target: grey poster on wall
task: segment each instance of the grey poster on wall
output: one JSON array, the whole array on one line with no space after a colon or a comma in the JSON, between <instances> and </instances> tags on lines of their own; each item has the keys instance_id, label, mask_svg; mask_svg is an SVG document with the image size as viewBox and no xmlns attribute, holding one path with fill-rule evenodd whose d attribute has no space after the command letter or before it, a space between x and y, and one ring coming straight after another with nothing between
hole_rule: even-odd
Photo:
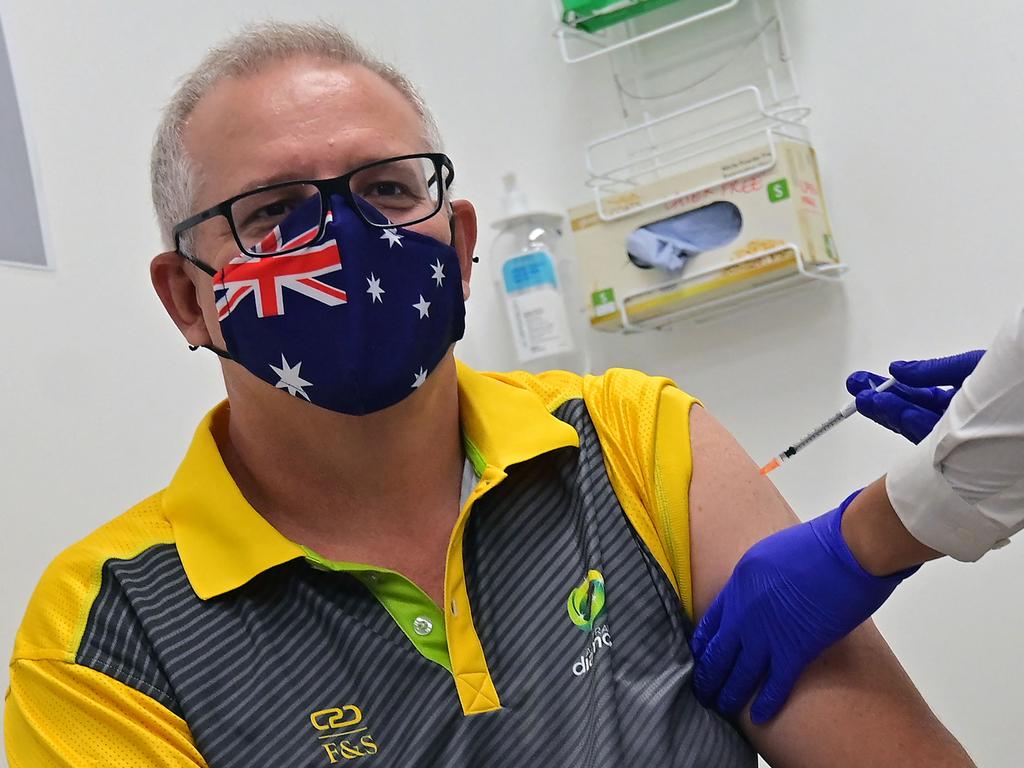
<instances>
[{"instance_id":1,"label":"grey poster on wall","mask_svg":"<svg viewBox=\"0 0 1024 768\"><path fill-rule=\"evenodd\" d=\"M32 172L23 125L18 106L10 60L2 26L0 26L0 263L34 267L48 267L49 263L45 252Z\"/></svg>"}]
</instances>

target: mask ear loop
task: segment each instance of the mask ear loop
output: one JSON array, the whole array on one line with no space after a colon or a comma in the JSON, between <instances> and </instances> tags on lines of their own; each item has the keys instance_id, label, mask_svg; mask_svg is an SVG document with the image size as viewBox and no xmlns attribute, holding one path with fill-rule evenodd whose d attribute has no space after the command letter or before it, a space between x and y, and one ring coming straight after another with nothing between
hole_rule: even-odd
<instances>
[{"instance_id":1,"label":"mask ear loop","mask_svg":"<svg viewBox=\"0 0 1024 768\"><path fill-rule=\"evenodd\" d=\"M188 343L188 349L193 352L194 352L201 348L206 349L214 353L220 357L227 360L234 360L226 350L222 350L210 344L194 345Z\"/></svg>"},{"instance_id":2,"label":"mask ear loop","mask_svg":"<svg viewBox=\"0 0 1024 768\"><path fill-rule=\"evenodd\" d=\"M228 360L233 359L226 350L222 350L210 344L195 345L187 344L189 350L194 352L201 348L207 349L222 358ZM217 272L202 262L195 258L184 254L178 251L179 255L196 266L200 269L213 277Z\"/></svg>"}]
</instances>

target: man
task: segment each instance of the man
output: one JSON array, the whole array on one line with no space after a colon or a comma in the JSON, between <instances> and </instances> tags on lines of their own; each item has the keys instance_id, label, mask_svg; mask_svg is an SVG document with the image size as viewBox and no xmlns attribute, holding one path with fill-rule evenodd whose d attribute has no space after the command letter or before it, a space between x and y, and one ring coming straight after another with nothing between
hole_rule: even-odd
<instances>
[{"instance_id":1,"label":"man","mask_svg":"<svg viewBox=\"0 0 1024 768\"><path fill-rule=\"evenodd\" d=\"M931 714L873 628L867 625L824 656L795 691L789 710L768 727L756 729L745 714L733 725L695 703L687 638L746 547L794 519L725 430L671 383L623 370L583 379L566 373L483 375L455 363L450 347L460 337L477 230L473 207L447 193L455 169L440 150L433 120L406 80L329 27L274 25L248 30L210 54L171 101L154 150L154 198L169 250L152 260L153 286L189 345L221 355L228 399L205 419L170 486L62 554L42 578L16 642L6 714L7 746L12 765L321 766L359 762L399 766L754 765L754 747L777 765L970 765L970 759Z\"/></svg>"}]
</instances>

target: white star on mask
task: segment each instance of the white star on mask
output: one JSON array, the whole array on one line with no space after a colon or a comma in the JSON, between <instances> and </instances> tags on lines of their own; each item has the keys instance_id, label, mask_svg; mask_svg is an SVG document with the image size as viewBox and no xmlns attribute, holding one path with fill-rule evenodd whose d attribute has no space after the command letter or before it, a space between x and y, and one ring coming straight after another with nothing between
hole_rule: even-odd
<instances>
[{"instance_id":1,"label":"white star on mask","mask_svg":"<svg viewBox=\"0 0 1024 768\"><path fill-rule=\"evenodd\" d=\"M380 239L389 241L389 250L396 244L403 248L401 241L403 236L397 233L396 229L391 228L389 229L384 229Z\"/></svg>"},{"instance_id":2,"label":"white star on mask","mask_svg":"<svg viewBox=\"0 0 1024 768\"><path fill-rule=\"evenodd\" d=\"M436 286L440 288L443 284L443 281L445 277L443 270L443 266L438 259L434 265L430 265L433 270L431 278L436 281Z\"/></svg>"},{"instance_id":3,"label":"white star on mask","mask_svg":"<svg viewBox=\"0 0 1024 768\"><path fill-rule=\"evenodd\" d=\"M381 295L386 292L380 287L380 279L375 277L375 276L372 272L370 276L367 280L369 285L369 287L366 292L372 295L372 299L371 303L378 302L382 303Z\"/></svg>"},{"instance_id":4,"label":"white star on mask","mask_svg":"<svg viewBox=\"0 0 1024 768\"><path fill-rule=\"evenodd\" d=\"M413 305L411 305L420 312L420 318L429 317L429 307L432 302L425 301L423 296L419 295L419 302Z\"/></svg>"},{"instance_id":5,"label":"white star on mask","mask_svg":"<svg viewBox=\"0 0 1024 768\"><path fill-rule=\"evenodd\" d=\"M428 373L421 365L419 372L414 375L414 382L410 388L417 389L423 384Z\"/></svg>"},{"instance_id":6,"label":"white star on mask","mask_svg":"<svg viewBox=\"0 0 1024 768\"><path fill-rule=\"evenodd\" d=\"M290 367L282 353L282 368L278 368L272 365L269 366L280 378L276 385L277 388L286 389L293 396L301 396L309 402L310 399L302 387L313 386L313 384L301 378L299 374L302 362L297 363L294 367Z\"/></svg>"}]
</instances>

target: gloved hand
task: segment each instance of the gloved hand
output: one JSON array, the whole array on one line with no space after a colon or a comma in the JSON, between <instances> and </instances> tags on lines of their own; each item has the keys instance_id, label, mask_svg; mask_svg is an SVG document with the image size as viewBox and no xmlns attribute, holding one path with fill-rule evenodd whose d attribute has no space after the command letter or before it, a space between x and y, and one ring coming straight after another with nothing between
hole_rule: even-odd
<instances>
[{"instance_id":1,"label":"gloved hand","mask_svg":"<svg viewBox=\"0 0 1024 768\"><path fill-rule=\"evenodd\" d=\"M848 377L846 384L848 391L855 396L858 412L881 425L902 435L915 444L921 442L932 430L965 380L973 371L984 354L985 350L976 350L948 357L916 361L894 361L889 368L890 374L900 382L884 392L876 393L872 389L885 380L883 376L865 371L856 371Z\"/></svg>"},{"instance_id":2,"label":"gloved hand","mask_svg":"<svg viewBox=\"0 0 1024 768\"><path fill-rule=\"evenodd\" d=\"M841 535L842 514L859 491L834 510L808 522L782 530L754 545L740 560L728 582L699 624L691 643L695 663L694 686L698 700L727 716L735 716L761 687L750 711L753 723L764 723L780 710L803 669L823 651L870 617L905 577L915 572L915 568L886 577L874 577L860 566Z\"/></svg>"}]
</instances>

